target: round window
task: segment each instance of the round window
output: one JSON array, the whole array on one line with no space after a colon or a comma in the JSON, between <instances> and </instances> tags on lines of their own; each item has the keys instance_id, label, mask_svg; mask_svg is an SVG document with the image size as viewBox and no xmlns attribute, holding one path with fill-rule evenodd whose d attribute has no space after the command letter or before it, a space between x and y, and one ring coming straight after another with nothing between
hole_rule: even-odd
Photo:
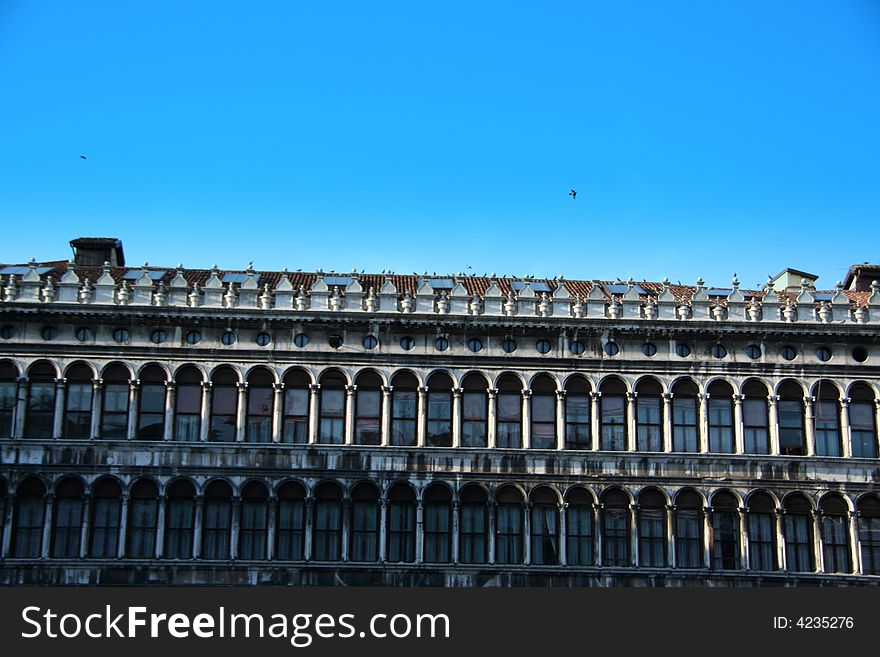
<instances>
[{"instance_id":1,"label":"round window","mask_svg":"<svg viewBox=\"0 0 880 657\"><path fill-rule=\"evenodd\" d=\"M796 357L797 353L796 349L793 346L787 345L783 346L780 352L781 356L786 360L791 361Z\"/></svg>"},{"instance_id":2,"label":"round window","mask_svg":"<svg viewBox=\"0 0 880 657\"><path fill-rule=\"evenodd\" d=\"M539 353L544 354L548 354L551 350L551 343L547 340L540 340L536 342L536 349Z\"/></svg>"},{"instance_id":3,"label":"round window","mask_svg":"<svg viewBox=\"0 0 880 657\"><path fill-rule=\"evenodd\" d=\"M123 343L128 341L130 337L129 330L122 328L118 328L113 331L113 339L118 343Z\"/></svg>"},{"instance_id":4,"label":"round window","mask_svg":"<svg viewBox=\"0 0 880 657\"><path fill-rule=\"evenodd\" d=\"M235 344L237 340L236 334L232 331L225 331L221 336L221 344L228 346Z\"/></svg>"},{"instance_id":5,"label":"round window","mask_svg":"<svg viewBox=\"0 0 880 657\"><path fill-rule=\"evenodd\" d=\"M309 338L305 333L300 333L295 335L294 339L294 343L296 347L302 348L306 346L309 342Z\"/></svg>"},{"instance_id":6,"label":"round window","mask_svg":"<svg viewBox=\"0 0 880 657\"><path fill-rule=\"evenodd\" d=\"M378 346L379 342L378 338L374 335L366 335L363 340L363 347L369 350L376 348Z\"/></svg>"},{"instance_id":7,"label":"round window","mask_svg":"<svg viewBox=\"0 0 880 657\"><path fill-rule=\"evenodd\" d=\"M820 361L825 362L829 361L832 355L829 347L821 346L816 349L816 356Z\"/></svg>"},{"instance_id":8,"label":"round window","mask_svg":"<svg viewBox=\"0 0 880 657\"><path fill-rule=\"evenodd\" d=\"M652 343L645 343L642 347L642 353L646 356L650 357L654 356L657 352L656 346Z\"/></svg>"},{"instance_id":9,"label":"round window","mask_svg":"<svg viewBox=\"0 0 880 657\"><path fill-rule=\"evenodd\" d=\"M583 342L579 341L575 341L571 343L571 349L572 353L576 355L582 355L585 351L585 346Z\"/></svg>"},{"instance_id":10,"label":"round window","mask_svg":"<svg viewBox=\"0 0 880 657\"><path fill-rule=\"evenodd\" d=\"M860 363L865 362L868 357L868 353L866 349L862 347L857 347L852 350L852 356L854 360Z\"/></svg>"},{"instance_id":11,"label":"round window","mask_svg":"<svg viewBox=\"0 0 880 657\"><path fill-rule=\"evenodd\" d=\"M483 348L483 344L481 340L476 338L472 338L467 341L467 346L469 350L475 353L481 351Z\"/></svg>"},{"instance_id":12,"label":"round window","mask_svg":"<svg viewBox=\"0 0 880 657\"><path fill-rule=\"evenodd\" d=\"M686 344L682 343L678 343L675 347L675 351L678 356L683 358L689 356L691 352L690 347Z\"/></svg>"},{"instance_id":13,"label":"round window","mask_svg":"<svg viewBox=\"0 0 880 657\"><path fill-rule=\"evenodd\" d=\"M511 353L515 352L517 348L517 344L515 340L511 338L506 338L501 342L502 350L506 353Z\"/></svg>"},{"instance_id":14,"label":"round window","mask_svg":"<svg viewBox=\"0 0 880 657\"><path fill-rule=\"evenodd\" d=\"M93 333L91 329L87 327L82 327L77 330L75 334L78 341L85 342L92 339Z\"/></svg>"},{"instance_id":15,"label":"round window","mask_svg":"<svg viewBox=\"0 0 880 657\"><path fill-rule=\"evenodd\" d=\"M405 350L412 350L415 345L415 340L410 336L403 336L400 341L401 348Z\"/></svg>"},{"instance_id":16,"label":"round window","mask_svg":"<svg viewBox=\"0 0 880 657\"><path fill-rule=\"evenodd\" d=\"M747 346L745 350L746 355L751 359L757 359L761 357L762 353L761 348L757 345L752 344Z\"/></svg>"},{"instance_id":17,"label":"round window","mask_svg":"<svg viewBox=\"0 0 880 657\"><path fill-rule=\"evenodd\" d=\"M727 356L727 351L723 344L714 344L711 348L711 353L714 358L723 358Z\"/></svg>"},{"instance_id":18,"label":"round window","mask_svg":"<svg viewBox=\"0 0 880 657\"><path fill-rule=\"evenodd\" d=\"M199 343L202 338L201 332L193 330L187 332L185 338L186 343L190 345L194 345Z\"/></svg>"},{"instance_id":19,"label":"round window","mask_svg":"<svg viewBox=\"0 0 880 657\"><path fill-rule=\"evenodd\" d=\"M610 341L604 344L604 352L609 356L615 356L619 354L620 350L619 346L614 341Z\"/></svg>"},{"instance_id":20,"label":"round window","mask_svg":"<svg viewBox=\"0 0 880 657\"><path fill-rule=\"evenodd\" d=\"M4 325L0 330L0 337L7 340L12 338L15 334L15 328L10 325Z\"/></svg>"},{"instance_id":21,"label":"round window","mask_svg":"<svg viewBox=\"0 0 880 657\"><path fill-rule=\"evenodd\" d=\"M41 334L42 339L48 341L54 339L57 334L56 328L51 326L47 326L42 329Z\"/></svg>"},{"instance_id":22,"label":"round window","mask_svg":"<svg viewBox=\"0 0 880 657\"><path fill-rule=\"evenodd\" d=\"M152 332L150 338L153 343L158 344L164 343L167 339L167 335L165 331L161 329L157 329Z\"/></svg>"},{"instance_id":23,"label":"round window","mask_svg":"<svg viewBox=\"0 0 880 657\"><path fill-rule=\"evenodd\" d=\"M449 346L449 342L447 338L443 337L438 337L434 342L435 348L439 351L443 351L447 350Z\"/></svg>"},{"instance_id":24,"label":"round window","mask_svg":"<svg viewBox=\"0 0 880 657\"><path fill-rule=\"evenodd\" d=\"M270 344L271 340L271 336L266 332L262 332L256 335L255 341L258 346L266 346Z\"/></svg>"},{"instance_id":25,"label":"round window","mask_svg":"<svg viewBox=\"0 0 880 657\"><path fill-rule=\"evenodd\" d=\"M328 343L331 348L337 349L341 347L344 342L343 337L339 334L331 334L328 338Z\"/></svg>"}]
</instances>

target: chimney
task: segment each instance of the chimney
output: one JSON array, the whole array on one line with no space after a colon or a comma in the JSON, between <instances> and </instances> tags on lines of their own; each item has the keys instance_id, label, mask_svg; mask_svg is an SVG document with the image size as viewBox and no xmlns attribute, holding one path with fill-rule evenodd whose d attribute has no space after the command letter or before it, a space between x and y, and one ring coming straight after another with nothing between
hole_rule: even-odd
<instances>
[{"instance_id":1,"label":"chimney","mask_svg":"<svg viewBox=\"0 0 880 657\"><path fill-rule=\"evenodd\" d=\"M74 251L74 260L76 265L87 266L101 266L108 261L112 267L124 266L125 262L121 239L115 238L99 238L81 237L70 241L70 245Z\"/></svg>"}]
</instances>

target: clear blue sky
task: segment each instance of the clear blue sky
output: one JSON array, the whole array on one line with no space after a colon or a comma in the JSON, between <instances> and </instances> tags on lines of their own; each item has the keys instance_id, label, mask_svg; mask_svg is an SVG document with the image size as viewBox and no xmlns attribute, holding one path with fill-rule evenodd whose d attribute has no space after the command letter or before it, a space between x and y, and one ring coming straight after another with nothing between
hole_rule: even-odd
<instances>
[{"instance_id":1,"label":"clear blue sky","mask_svg":"<svg viewBox=\"0 0 880 657\"><path fill-rule=\"evenodd\" d=\"M0 0L0 262L69 257L68 240L79 235L122 237L129 263L240 268L253 259L257 268L462 271L577 278L669 278L725 285L735 270L749 287L789 265L821 274L820 287L832 286L852 262L880 261L880 3L875 0L563 2L167 2Z\"/></svg>"}]
</instances>

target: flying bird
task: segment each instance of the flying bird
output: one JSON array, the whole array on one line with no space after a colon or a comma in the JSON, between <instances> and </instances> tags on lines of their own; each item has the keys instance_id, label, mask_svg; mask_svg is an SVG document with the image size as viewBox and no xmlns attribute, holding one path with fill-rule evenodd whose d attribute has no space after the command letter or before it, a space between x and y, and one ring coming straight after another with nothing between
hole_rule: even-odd
<instances>
[{"instance_id":1,"label":"flying bird","mask_svg":"<svg viewBox=\"0 0 880 657\"><path fill-rule=\"evenodd\" d=\"M80 158L84 160L88 159L85 157L87 156L82 155L80 155Z\"/></svg>"},{"instance_id":2,"label":"flying bird","mask_svg":"<svg viewBox=\"0 0 880 657\"><path fill-rule=\"evenodd\" d=\"M577 190L571 189L569 193L570 196L572 196L573 200L576 200L577 192L575 191Z\"/></svg>"}]
</instances>

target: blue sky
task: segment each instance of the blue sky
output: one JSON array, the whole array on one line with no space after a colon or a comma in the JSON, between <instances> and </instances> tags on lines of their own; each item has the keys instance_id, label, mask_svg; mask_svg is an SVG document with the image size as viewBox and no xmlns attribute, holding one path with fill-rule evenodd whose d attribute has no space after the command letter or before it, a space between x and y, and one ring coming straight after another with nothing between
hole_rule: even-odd
<instances>
[{"instance_id":1,"label":"blue sky","mask_svg":"<svg viewBox=\"0 0 880 657\"><path fill-rule=\"evenodd\" d=\"M126 2L3 0L0 4L0 262L69 257L68 239L81 235L122 237L129 263L243 268L250 259L259 268L467 272L578 278L697 279L724 286L735 271L748 287L789 265L817 273L828 288L855 262L878 261L880 193L880 4L874 0L694 2L370 2Z\"/></svg>"}]
</instances>

